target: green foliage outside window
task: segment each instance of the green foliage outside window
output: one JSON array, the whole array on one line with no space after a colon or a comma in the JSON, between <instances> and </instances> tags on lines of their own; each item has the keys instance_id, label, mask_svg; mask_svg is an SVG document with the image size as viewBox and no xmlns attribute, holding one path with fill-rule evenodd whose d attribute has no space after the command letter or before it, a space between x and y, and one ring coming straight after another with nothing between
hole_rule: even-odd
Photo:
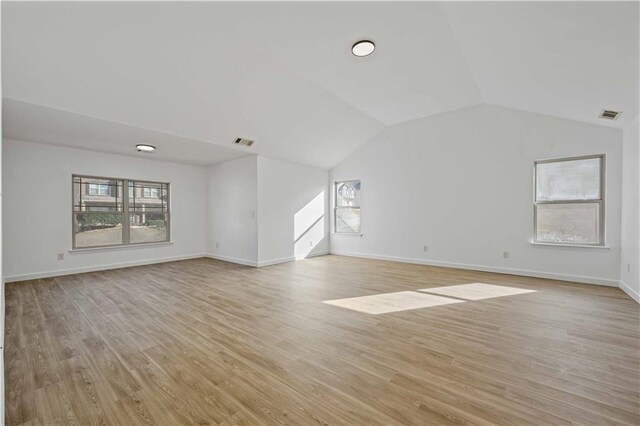
<instances>
[{"instance_id":1,"label":"green foliage outside window","mask_svg":"<svg viewBox=\"0 0 640 426\"><path fill-rule=\"evenodd\" d=\"M104 228L114 227L120 225L122 222L122 215L106 212L88 212L84 213L79 213L76 215L77 221L81 231L89 229Z\"/></svg>"}]
</instances>

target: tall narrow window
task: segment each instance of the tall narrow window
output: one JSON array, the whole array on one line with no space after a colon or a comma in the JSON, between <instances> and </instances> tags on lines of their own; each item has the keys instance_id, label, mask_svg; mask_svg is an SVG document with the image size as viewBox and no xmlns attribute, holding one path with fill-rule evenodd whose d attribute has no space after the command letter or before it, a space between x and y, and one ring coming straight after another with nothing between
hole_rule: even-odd
<instances>
[{"instance_id":1,"label":"tall narrow window","mask_svg":"<svg viewBox=\"0 0 640 426\"><path fill-rule=\"evenodd\" d=\"M168 184L147 182L129 181L129 201L128 205L129 217L129 241L133 244L137 243L160 242L168 240L168 232L169 216L167 199L168 193Z\"/></svg>"},{"instance_id":2,"label":"tall narrow window","mask_svg":"<svg viewBox=\"0 0 640 426\"><path fill-rule=\"evenodd\" d=\"M335 204L334 211L335 233L360 233L361 229L360 213L361 197L361 184L360 180L336 182L334 190L335 194Z\"/></svg>"},{"instance_id":3,"label":"tall narrow window","mask_svg":"<svg viewBox=\"0 0 640 426\"><path fill-rule=\"evenodd\" d=\"M124 222L123 189L124 181L120 179L99 178L78 176L73 176L73 248L79 248L109 246L123 244L123 226Z\"/></svg>"},{"instance_id":4,"label":"tall narrow window","mask_svg":"<svg viewBox=\"0 0 640 426\"><path fill-rule=\"evenodd\" d=\"M122 179L82 176L73 175L73 248L89 248L158 242L169 241L169 183L144 182ZM124 192L127 187L128 193Z\"/></svg>"},{"instance_id":5,"label":"tall narrow window","mask_svg":"<svg viewBox=\"0 0 640 426\"><path fill-rule=\"evenodd\" d=\"M604 179L605 159L604 155L538 161L534 162L535 186L534 211L534 242L567 245L604 245Z\"/></svg>"}]
</instances>

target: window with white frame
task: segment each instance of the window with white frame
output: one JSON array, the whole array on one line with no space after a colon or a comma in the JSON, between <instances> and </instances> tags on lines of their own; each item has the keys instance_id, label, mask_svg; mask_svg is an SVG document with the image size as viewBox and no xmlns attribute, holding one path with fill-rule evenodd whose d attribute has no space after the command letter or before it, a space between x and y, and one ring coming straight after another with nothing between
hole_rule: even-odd
<instances>
[{"instance_id":1,"label":"window with white frame","mask_svg":"<svg viewBox=\"0 0 640 426\"><path fill-rule=\"evenodd\" d=\"M159 198L159 189L157 188L143 188L143 197L148 198Z\"/></svg>"},{"instance_id":2,"label":"window with white frame","mask_svg":"<svg viewBox=\"0 0 640 426\"><path fill-rule=\"evenodd\" d=\"M361 193L361 184L360 180L345 181L335 182L334 191L335 195L334 211L335 233L361 233L360 215Z\"/></svg>"},{"instance_id":3,"label":"window with white frame","mask_svg":"<svg viewBox=\"0 0 640 426\"><path fill-rule=\"evenodd\" d=\"M169 187L169 183L147 182L134 180L73 175L73 231L72 240L74 249L152 243L169 241L170 237ZM100 194L99 198L93 197Z\"/></svg>"},{"instance_id":4,"label":"window with white frame","mask_svg":"<svg viewBox=\"0 0 640 426\"><path fill-rule=\"evenodd\" d=\"M565 245L604 245L604 220L605 210L604 195L605 155L600 155L537 161L534 164L535 193L534 198L534 242Z\"/></svg>"},{"instance_id":5,"label":"window with white frame","mask_svg":"<svg viewBox=\"0 0 640 426\"><path fill-rule=\"evenodd\" d=\"M111 187L107 184L89 184L88 187L88 193L89 195L98 196L109 196L110 188Z\"/></svg>"}]
</instances>

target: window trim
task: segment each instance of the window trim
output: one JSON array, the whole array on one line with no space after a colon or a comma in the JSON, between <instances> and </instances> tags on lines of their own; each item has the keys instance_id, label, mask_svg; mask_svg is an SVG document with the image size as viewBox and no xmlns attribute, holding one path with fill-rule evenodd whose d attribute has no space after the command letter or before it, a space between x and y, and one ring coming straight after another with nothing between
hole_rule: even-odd
<instances>
[{"instance_id":1,"label":"window trim","mask_svg":"<svg viewBox=\"0 0 640 426\"><path fill-rule=\"evenodd\" d=\"M554 158L533 161L533 233L531 243L535 245L546 246L574 247L579 248L607 248L606 241L606 154L593 154L581 156ZM537 201L537 166L540 164L584 160L589 159L600 159L600 199L577 199ZM589 204L591 203L599 205L599 243L581 243L559 242L539 241L537 238L537 206L543 204Z\"/></svg>"},{"instance_id":2,"label":"window trim","mask_svg":"<svg viewBox=\"0 0 640 426\"><path fill-rule=\"evenodd\" d=\"M164 182L124 178L78 174L72 174L71 179L71 220L72 242L72 248L69 252L94 251L104 249L111 249L139 247L172 243L171 238L171 184L168 182ZM122 181L122 211L113 213L120 213L122 216L122 228L123 226L122 244L117 244L77 247L76 243L75 220L74 201L74 190L75 178L83 178ZM143 242L136 243L126 242L124 241L130 241L130 223L129 200L129 182L156 184L166 185L167 191L166 203L167 209L165 213L167 218L167 226L166 239L161 241ZM82 199L82 194L80 189L80 199Z\"/></svg>"},{"instance_id":3,"label":"window trim","mask_svg":"<svg viewBox=\"0 0 640 426\"><path fill-rule=\"evenodd\" d=\"M77 254L94 253L104 251L116 251L120 250L141 248L140 246L146 247L153 246L162 246L173 245L175 241L163 241L161 242L155 242L141 243L125 245L115 245L80 248L72 249L68 251L71 254Z\"/></svg>"},{"instance_id":4,"label":"window trim","mask_svg":"<svg viewBox=\"0 0 640 426\"><path fill-rule=\"evenodd\" d=\"M362 179L348 179L344 180L338 180L334 181L333 188L334 195L333 198L333 202L334 206L333 211L333 234L340 235L349 235L362 236L362 227L361 220L362 216L360 216L360 232L341 232L337 231L337 213L338 209L345 208L358 208L361 214L362 210L362 206L345 206L339 207L338 205L337 198L338 194L337 189L338 184L344 183L355 182L359 182L361 187L360 192L362 201Z\"/></svg>"}]
</instances>

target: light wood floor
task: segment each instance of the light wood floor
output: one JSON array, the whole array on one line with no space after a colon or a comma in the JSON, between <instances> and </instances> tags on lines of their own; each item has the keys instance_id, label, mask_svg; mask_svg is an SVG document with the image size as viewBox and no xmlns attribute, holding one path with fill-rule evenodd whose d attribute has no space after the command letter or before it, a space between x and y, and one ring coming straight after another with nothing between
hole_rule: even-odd
<instances>
[{"instance_id":1,"label":"light wood floor","mask_svg":"<svg viewBox=\"0 0 640 426\"><path fill-rule=\"evenodd\" d=\"M570 424L639 424L640 376L639 306L618 289L531 278L332 256L323 257L257 269L206 259L201 259L9 284L6 288L6 345L5 350L6 424L359 424ZM536 291L472 301L458 295L459 303L373 315L322 303L329 300L471 283L484 283Z\"/></svg>"}]
</instances>

